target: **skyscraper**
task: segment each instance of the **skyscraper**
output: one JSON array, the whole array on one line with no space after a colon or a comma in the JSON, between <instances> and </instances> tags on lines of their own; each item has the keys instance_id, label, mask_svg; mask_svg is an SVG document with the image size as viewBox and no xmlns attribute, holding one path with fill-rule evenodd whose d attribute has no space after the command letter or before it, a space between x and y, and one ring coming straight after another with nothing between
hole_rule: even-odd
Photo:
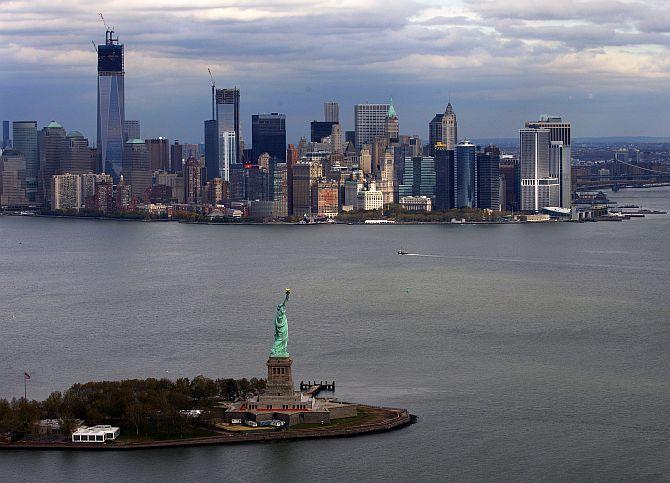
<instances>
[{"instance_id":1,"label":"skyscraper","mask_svg":"<svg viewBox=\"0 0 670 483\"><path fill-rule=\"evenodd\" d=\"M11 147L11 142L10 138L9 125L10 127L9 121L3 121L2 124L2 141L0 147L0 148L5 149L7 149Z\"/></svg>"},{"instance_id":2,"label":"skyscraper","mask_svg":"<svg viewBox=\"0 0 670 483\"><path fill-rule=\"evenodd\" d=\"M399 185L399 196L422 196L433 197L435 194L436 183L435 158L428 156L419 156L411 158L406 158L404 168L403 183Z\"/></svg>"},{"instance_id":3,"label":"skyscraper","mask_svg":"<svg viewBox=\"0 0 670 483\"><path fill-rule=\"evenodd\" d=\"M393 146L398 145L399 141L399 122L398 117L393 105L393 101L391 99L387 113L385 130L387 136L388 144Z\"/></svg>"},{"instance_id":4,"label":"skyscraper","mask_svg":"<svg viewBox=\"0 0 670 483\"><path fill-rule=\"evenodd\" d=\"M483 209L490 209L496 211L501 210L500 197L500 151L498 147L494 146L487 146L483 152L478 152L476 156L476 167L477 203L477 207Z\"/></svg>"},{"instance_id":5,"label":"skyscraper","mask_svg":"<svg viewBox=\"0 0 670 483\"><path fill-rule=\"evenodd\" d=\"M519 166L518 161L512 156L501 156L500 169L501 197L501 209L509 211L519 211L519 191L520 187L519 174Z\"/></svg>"},{"instance_id":6,"label":"skyscraper","mask_svg":"<svg viewBox=\"0 0 670 483\"><path fill-rule=\"evenodd\" d=\"M141 139L141 128L139 120L124 120L123 125L123 137L124 143L131 139Z\"/></svg>"},{"instance_id":7,"label":"skyscraper","mask_svg":"<svg viewBox=\"0 0 670 483\"><path fill-rule=\"evenodd\" d=\"M170 147L170 168L171 172L176 173L182 171L184 151L183 153L183 145L180 144L179 140L175 140L174 144Z\"/></svg>"},{"instance_id":8,"label":"skyscraper","mask_svg":"<svg viewBox=\"0 0 670 483\"><path fill-rule=\"evenodd\" d=\"M366 144L372 144L373 140L377 137L387 138L387 117L390 106L389 104L357 104L354 106L355 128L355 145L359 149Z\"/></svg>"},{"instance_id":9,"label":"skyscraper","mask_svg":"<svg viewBox=\"0 0 670 483\"><path fill-rule=\"evenodd\" d=\"M327 137L332 136L333 127L336 123L329 121L312 121L310 124L310 141L313 143L320 143L322 139Z\"/></svg>"},{"instance_id":10,"label":"skyscraper","mask_svg":"<svg viewBox=\"0 0 670 483\"><path fill-rule=\"evenodd\" d=\"M166 171L170 169L170 144L168 139L163 137L152 139L147 139L146 142L149 155L150 169L152 173L157 170L162 170Z\"/></svg>"},{"instance_id":11,"label":"skyscraper","mask_svg":"<svg viewBox=\"0 0 670 483\"><path fill-rule=\"evenodd\" d=\"M107 30L105 45L97 46L98 56L98 86L97 109L97 141L99 165L99 171L111 174L115 182L118 182L123 166L124 139L123 139L125 115L124 98L124 78L123 45L118 43L118 37L114 37L114 30Z\"/></svg>"},{"instance_id":12,"label":"skyscraper","mask_svg":"<svg viewBox=\"0 0 670 483\"><path fill-rule=\"evenodd\" d=\"M338 153L343 153L343 148L342 133L340 124L332 124L331 135L331 143L333 152Z\"/></svg>"},{"instance_id":13,"label":"skyscraper","mask_svg":"<svg viewBox=\"0 0 670 483\"><path fill-rule=\"evenodd\" d=\"M61 165L65 152L66 134L65 129L58 123L53 121L41 130L39 138L39 148L40 166L38 180L38 195L43 202L45 206L49 205L52 199L51 195L52 181L53 176L61 173Z\"/></svg>"},{"instance_id":14,"label":"skyscraper","mask_svg":"<svg viewBox=\"0 0 670 483\"><path fill-rule=\"evenodd\" d=\"M545 206L558 206L560 199L560 190L558 178L550 177L550 129L525 128L520 130L520 155L519 159L521 184L521 211L538 211Z\"/></svg>"},{"instance_id":15,"label":"skyscraper","mask_svg":"<svg viewBox=\"0 0 670 483\"><path fill-rule=\"evenodd\" d=\"M458 143L457 130L457 122L456 115L450 102L447 105L443 118L442 116L442 131L443 141L447 148L448 149L455 149L456 144Z\"/></svg>"},{"instance_id":16,"label":"skyscraper","mask_svg":"<svg viewBox=\"0 0 670 483\"><path fill-rule=\"evenodd\" d=\"M215 172L210 173L211 167L208 170L207 177L220 177L226 181L230 181L230 165L240 162L241 151L240 140L240 124L239 117L240 95L239 89L234 88L232 89L216 89L216 95L215 93L218 148L218 165Z\"/></svg>"},{"instance_id":17,"label":"skyscraper","mask_svg":"<svg viewBox=\"0 0 670 483\"><path fill-rule=\"evenodd\" d=\"M328 102L324 103L324 119L326 122L339 123L339 103L333 101Z\"/></svg>"},{"instance_id":18,"label":"skyscraper","mask_svg":"<svg viewBox=\"0 0 670 483\"><path fill-rule=\"evenodd\" d=\"M289 144L287 150L286 164L287 166L287 196L288 214L293 214L293 166L298 163L299 159L299 154L297 148L293 144Z\"/></svg>"},{"instance_id":19,"label":"skyscraper","mask_svg":"<svg viewBox=\"0 0 670 483\"><path fill-rule=\"evenodd\" d=\"M455 154L455 170L454 182L455 204L455 208L473 208L477 206L477 201L476 197L477 193L476 178L476 146L467 140L456 145Z\"/></svg>"},{"instance_id":20,"label":"skyscraper","mask_svg":"<svg viewBox=\"0 0 670 483\"><path fill-rule=\"evenodd\" d=\"M284 217L288 216L288 180L287 163L276 163L271 166L271 193L273 204L273 215L279 217Z\"/></svg>"},{"instance_id":21,"label":"skyscraper","mask_svg":"<svg viewBox=\"0 0 670 483\"><path fill-rule=\"evenodd\" d=\"M438 113L429 124L429 150L432 154L434 150L434 146L439 142L445 144L447 148L453 150L457 142L457 123L456 116L453 110L451 103L449 102L444 113Z\"/></svg>"},{"instance_id":22,"label":"skyscraper","mask_svg":"<svg viewBox=\"0 0 670 483\"><path fill-rule=\"evenodd\" d=\"M571 183L571 123L563 121L561 117L551 116L542 116L540 121L526 122L526 128L543 129L549 129L549 141L551 149L550 156L550 166L549 176L559 179L560 189L559 202L561 207L567 208L571 207L572 188ZM557 143L562 143L561 149Z\"/></svg>"},{"instance_id":23,"label":"skyscraper","mask_svg":"<svg viewBox=\"0 0 670 483\"><path fill-rule=\"evenodd\" d=\"M50 179L50 186L49 191L51 196L50 205L52 210L78 210L82 205L82 197L81 176L79 175L66 173L55 175Z\"/></svg>"},{"instance_id":24,"label":"skyscraper","mask_svg":"<svg viewBox=\"0 0 670 483\"><path fill-rule=\"evenodd\" d=\"M217 124L216 119L204 121L204 152L205 156L206 176L208 180L219 176L219 144ZM191 154L186 156L187 158L195 155Z\"/></svg>"},{"instance_id":25,"label":"skyscraper","mask_svg":"<svg viewBox=\"0 0 670 483\"><path fill-rule=\"evenodd\" d=\"M147 145L144 139L130 139L124 144L123 161L123 174L125 183L131 186L132 195L138 197L143 198L146 190L152 186L152 173Z\"/></svg>"},{"instance_id":26,"label":"skyscraper","mask_svg":"<svg viewBox=\"0 0 670 483\"><path fill-rule=\"evenodd\" d=\"M89 141L82 134L77 131L73 131L67 134L65 142L63 158L58 173L83 174L95 171L97 160L97 151L93 148L89 147Z\"/></svg>"},{"instance_id":27,"label":"skyscraper","mask_svg":"<svg viewBox=\"0 0 670 483\"><path fill-rule=\"evenodd\" d=\"M322 174L322 167L320 163L314 162L300 163L293 166L293 190L292 188L293 200L292 204L294 216L312 215L313 200L312 202L312 188L316 183L318 179Z\"/></svg>"},{"instance_id":28,"label":"skyscraper","mask_svg":"<svg viewBox=\"0 0 670 483\"><path fill-rule=\"evenodd\" d=\"M199 161L193 157L189 157L186 161L184 167L184 178L185 202L190 204L202 202L202 189L204 185L204 179L203 174L204 168Z\"/></svg>"},{"instance_id":29,"label":"skyscraper","mask_svg":"<svg viewBox=\"0 0 670 483\"><path fill-rule=\"evenodd\" d=\"M449 150L443 142L439 142L433 147L434 152L436 176L435 207L438 210L448 210L453 208L454 204L454 170L455 154L454 150Z\"/></svg>"},{"instance_id":30,"label":"skyscraper","mask_svg":"<svg viewBox=\"0 0 670 483\"><path fill-rule=\"evenodd\" d=\"M0 155L0 207L20 207L29 203L26 197L26 166L25 159L22 153L14 149L7 148L3 150L2 155Z\"/></svg>"},{"instance_id":31,"label":"skyscraper","mask_svg":"<svg viewBox=\"0 0 670 483\"><path fill-rule=\"evenodd\" d=\"M434 117L429 124L429 154L434 155L435 151L435 146L439 143L444 144L444 141L442 133L442 119L444 115L443 113L437 113ZM443 148L446 149L446 144Z\"/></svg>"},{"instance_id":32,"label":"skyscraper","mask_svg":"<svg viewBox=\"0 0 670 483\"><path fill-rule=\"evenodd\" d=\"M256 163L260 155L266 152L271 156L272 162L286 162L286 118L284 114L274 113L269 114L257 114L252 116L252 162Z\"/></svg>"},{"instance_id":33,"label":"skyscraper","mask_svg":"<svg viewBox=\"0 0 670 483\"><path fill-rule=\"evenodd\" d=\"M26 195L30 203L37 203L37 198L38 183L37 181L39 169L38 136L37 121L14 121L12 127L13 143L13 147L23 155L26 165Z\"/></svg>"}]
</instances>

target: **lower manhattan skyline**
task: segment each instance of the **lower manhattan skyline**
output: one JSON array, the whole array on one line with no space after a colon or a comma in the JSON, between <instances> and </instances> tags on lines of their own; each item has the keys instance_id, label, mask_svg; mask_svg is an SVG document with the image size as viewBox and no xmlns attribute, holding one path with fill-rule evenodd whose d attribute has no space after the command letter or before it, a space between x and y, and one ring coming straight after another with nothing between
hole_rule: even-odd
<instances>
[{"instance_id":1,"label":"lower manhattan skyline","mask_svg":"<svg viewBox=\"0 0 670 483\"><path fill-rule=\"evenodd\" d=\"M459 135L470 138L516 138L518 125L543 113L561 115L569 119L581 137L622 136L667 136L669 94L663 89L670 78L668 27L658 20L668 16L668 7L661 1L631 2L569 1L555 7L551 2L315 2L274 2L270 5L251 2L117 2L112 6L97 2L67 1L56 9L41 1L15 1L0 5L0 40L4 44L0 80L0 102L3 119L36 119L41 126L53 119L96 140L96 55L90 42L102 43L99 12L103 12L125 46L126 119L141 119L143 138L163 136L188 142L203 142L202 120L210 118L209 67L219 88L239 87L241 132L247 146L251 141L251 114L277 112L285 114L289 143L309 134L309 121L323 118L323 101L338 100L343 130L353 130L353 106L357 103L394 101L402 133L428 138L428 123L450 98L459 109Z\"/></svg>"}]
</instances>

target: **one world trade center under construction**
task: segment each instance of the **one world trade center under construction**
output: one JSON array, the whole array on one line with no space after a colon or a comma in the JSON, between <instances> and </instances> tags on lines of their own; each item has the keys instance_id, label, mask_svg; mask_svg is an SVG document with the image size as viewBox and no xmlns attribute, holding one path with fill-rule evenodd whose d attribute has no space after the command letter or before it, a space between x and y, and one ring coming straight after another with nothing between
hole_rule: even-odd
<instances>
[{"instance_id":1,"label":"one world trade center under construction","mask_svg":"<svg viewBox=\"0 0 670 483\"><path fill-rule=\"evenodd\" d=\"M98 167L99 171L112 175L114 182L118 183L122 170L123 144L123 126L125 118L124 107L124 78L123 45L118 43L118 37L114 37L114 30L107 28L105 45L97 45L98 61L97 131Z\"/></svg>"}]
</instances>

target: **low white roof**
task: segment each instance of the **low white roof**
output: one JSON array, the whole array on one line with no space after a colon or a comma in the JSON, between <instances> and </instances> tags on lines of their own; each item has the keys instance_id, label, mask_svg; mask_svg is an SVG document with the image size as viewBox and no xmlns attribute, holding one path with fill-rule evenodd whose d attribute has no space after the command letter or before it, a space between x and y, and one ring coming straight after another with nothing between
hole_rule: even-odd
<instances>
[{"instance_id":1,"label":"low white roof","mask_svg":"<svg viewBox=\"0 0 670 483\"><path fill-rule=\"evenodd\" d=\"M77 435L94 434L94 435L107 433L110 432L115 432L121 429L119 427L115 427L108 425L98 425L96 426L88 427L84 426L77 429L73 434Z\"/></svg>"}]
</instances>

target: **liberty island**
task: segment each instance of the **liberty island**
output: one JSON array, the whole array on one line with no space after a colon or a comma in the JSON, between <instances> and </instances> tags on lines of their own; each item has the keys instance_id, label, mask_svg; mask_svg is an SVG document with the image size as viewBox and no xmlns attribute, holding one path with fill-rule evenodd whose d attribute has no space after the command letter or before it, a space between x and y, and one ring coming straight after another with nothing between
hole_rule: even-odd
<instances>
[{"instance_id":1,"label":"liberty island","mask_svg":"<svg viewBox=\"0 0 670 483\"><path fill-rule=\"evenodd\" d=\"M286 288L284 299L278 306L274 322L274 339L267 362L267 380L252 379L246 391L237 391L233 401L225 401L222 394L202 394L203 388L210 385L246 387L244 381L218 379L213 381L198 375L190 384L192 398L169 410L177 416L162 422L173 437L164 438L151 429L154 410L149 409L149 403L141 404L142 393L155 386L156 381L168 389L162 389L163 398L172 391L179 392L184 383L189 387L189 379L179 379L174 383L168 380L128 381L78 384L72 387L63 398L53 393L49 400L61 400L60 406L55 412L69 415L40 420L34 415L31 420L25 421L26 407L46 408L48 404L22 399L16 409L16 420L25 420L10 431L0 435L0 449L137 449L226 444L259 441L351 436L392 430L408 425L417 419L406 410L340 402L335 397L317 397L322 390L334 391L335 383L301 383L299 390L295 390L292 375L292 360L288 351L288 321L286 307L291 291ZM135 394L126 402L121 402L123 415L101 413L88 419L86 405L96 405L94 401L82 402L83 410L75 414L66 409L64 400L75 394L86 393L90 390L111 400L118 398L117 392L124 391L127 397L128 389Z\"/></svg>"}]
</instances>

